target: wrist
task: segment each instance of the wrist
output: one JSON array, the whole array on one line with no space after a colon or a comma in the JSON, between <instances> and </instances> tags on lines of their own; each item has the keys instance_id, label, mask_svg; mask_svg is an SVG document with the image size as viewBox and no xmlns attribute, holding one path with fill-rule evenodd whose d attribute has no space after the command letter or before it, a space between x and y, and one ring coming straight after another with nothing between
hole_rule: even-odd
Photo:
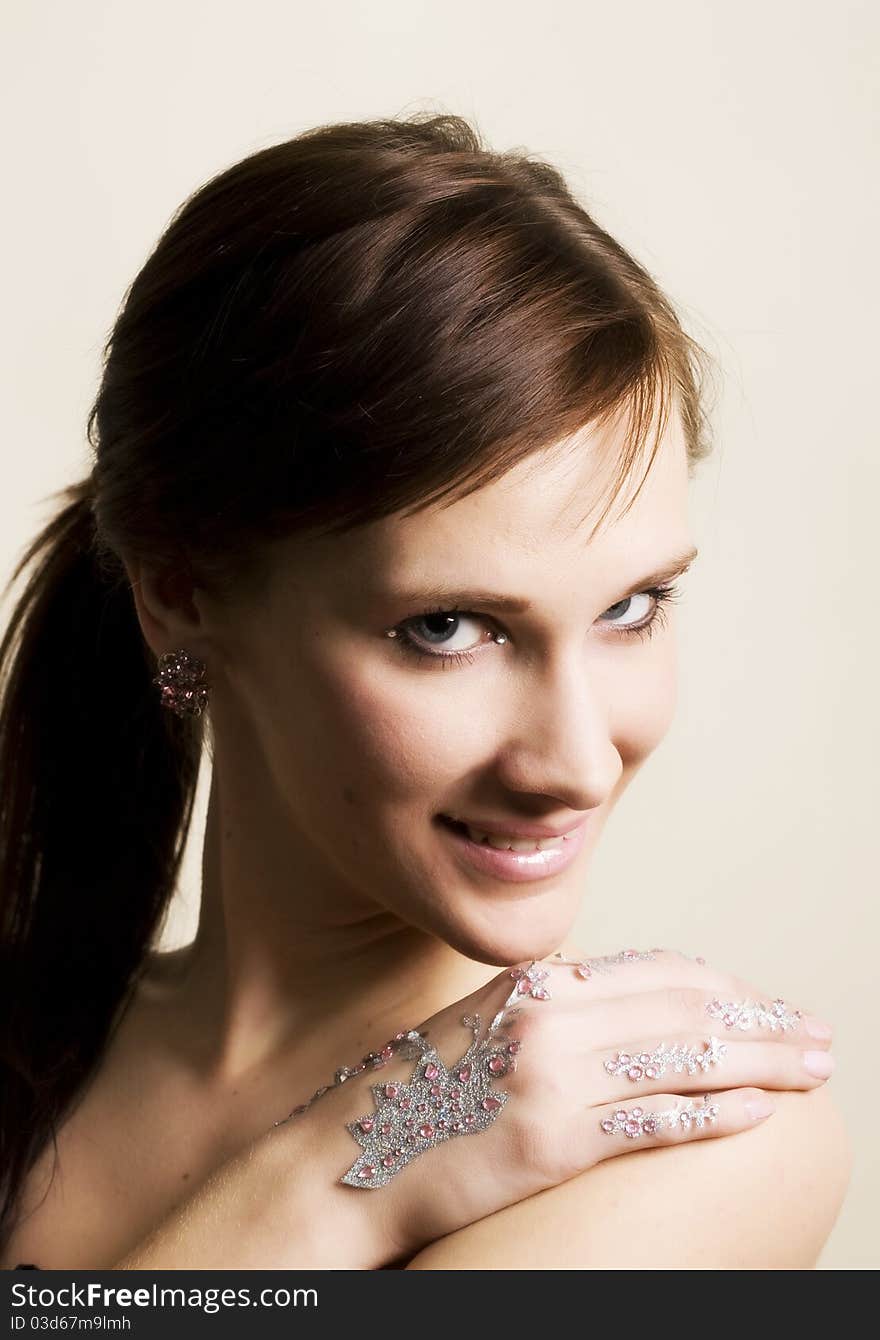
<instances>
[{"instance_id":1,"label":"wrist","mask_svg":"<svg viewBox=\"0 0 880 1340\"><path fill-rule=\"evenodd\" d=\"M352 1095L342 1088L321 1098L311 1110L272 1130L267 1137L266 1181L269 1195L280 1200L281 1230L290 1242L290 1265L302 1268L333 1269L377 1269L417 1250L419 1243L408 1241L397 1188L393 1185L375 1189L350 1187L339 1180L357 1156L357 1147L345 1123L355 1118L362 1109L352 1110ZM362 1086L350 1084L352 1092Z\"/></svg>"}]
</instances>

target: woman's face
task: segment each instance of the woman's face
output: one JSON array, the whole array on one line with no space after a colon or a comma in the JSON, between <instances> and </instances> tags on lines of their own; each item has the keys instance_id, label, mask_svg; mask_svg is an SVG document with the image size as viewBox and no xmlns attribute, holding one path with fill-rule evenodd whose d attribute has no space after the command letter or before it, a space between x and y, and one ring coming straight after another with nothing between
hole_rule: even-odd
<instances>
[{"instance_id":1,"label":"woman's face","mask_svg":"<svg viewBox=\"0 0 880 1340\"><path fill-rule=\"evenodd\" d=\"M619 516L639 479L626 488L596 536L588 533L605 504L617 430L581 436L581 445L532 458L464 500L406 518L392 517L336 539L283 541L264 597L229 620L214 656L214 719L218 750L236 741L231 760L251 793L264 793L263 813L279 816L269 841L291 868L291 889L309 890L311 905L325 909L329 925L368 917L378 909L438 937L472 959L500 965L552 952L567 937L585 890L591 856L609 814L627 785L668 730L674 708L676 680L674 609L650 593L654 575L677 566L693 547L686 514L688 470L680 423L673 414L648 477L627 515ZM541 879L529 871L516 882L473 865L441 814L503 831L506 821L543 824L562 834L583 823L581 844L566 867ZM522 602L522 609L503 608L501 596ZM459 608L451 620L430 612ZM477 603L467 592L496 593Z\"/></svg>"}]
</instances>

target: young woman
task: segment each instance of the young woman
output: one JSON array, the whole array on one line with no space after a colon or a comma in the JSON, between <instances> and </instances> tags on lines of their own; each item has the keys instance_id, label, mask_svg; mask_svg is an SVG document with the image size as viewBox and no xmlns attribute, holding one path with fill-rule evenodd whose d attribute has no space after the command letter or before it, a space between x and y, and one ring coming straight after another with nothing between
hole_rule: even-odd
<instances>
[{"instance_id":1,"label":"young woman","mask_svg":"<svg viewBox=\"0 0 880 1340\"><path fill-rule=\"evenodd\" d=\"M810 1267L834 1222L848 1176L848 1146L828 1090L830 1029L775 991L670 950L637 949L597 959L568 942L607 815L669 727L675 699L674 602L694 548L686 510L689 475L709 449L703 390L707 361L647 272L588 216L550 165L487 149L467 122L448 116L325 126L252 155L210 181L182 206L131 287L106 347L102 384L88 424L95 466L21 560L32 569L1 648L5 692L0 720L2 1262L50 1267ZM193 943L172 954L153 949L174 889L203 752L213 761L199 924Z\"/></svg>"}]
</instances>

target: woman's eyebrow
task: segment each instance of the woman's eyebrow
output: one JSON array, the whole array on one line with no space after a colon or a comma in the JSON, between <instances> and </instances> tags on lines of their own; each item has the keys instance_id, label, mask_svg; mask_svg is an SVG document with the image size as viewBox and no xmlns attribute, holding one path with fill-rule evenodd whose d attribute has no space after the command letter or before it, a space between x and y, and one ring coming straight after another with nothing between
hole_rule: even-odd
<instances>
[{"instance_id":1,"label":"woman's eyebrow","mask_svg":"<svg viewBox=\"0 0 880 1340\"><path fill-rule=\"evenodd\" d=\"M532 602L526 599L476 588L465 588L447 583L442 585L432 584L421 587L417 590L407 591L396 589L388 593L386 598L406 604L418 605L437 604L456 604L461 607L480 605L488 605L507 612L526 613L532 608ZM695 546L669 560L659 569L642 577L620 595L619 600L654 586L659 586L685 573L698 555L698 550Z\"/></svg>"}]
</instances>

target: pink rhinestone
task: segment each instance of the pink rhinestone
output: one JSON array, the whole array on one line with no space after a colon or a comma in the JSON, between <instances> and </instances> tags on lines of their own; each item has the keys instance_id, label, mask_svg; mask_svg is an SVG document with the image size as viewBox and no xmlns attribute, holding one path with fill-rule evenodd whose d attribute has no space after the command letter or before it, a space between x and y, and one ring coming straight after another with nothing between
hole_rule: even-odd
<instances>
[{"instance_id":1,"label":"pink rhinestone","mask_svg":"<svg viewBox=\"0 0 880 1340\"><path fill-rule=\"evenodd\" d=\"M625 1133L629 1136L637 1136L640 1132L640 1125L638 1121L632 1120L628 1120L625 1124Z\"/></svg>"},{"instance_id":2,"label":"pink rhinestone","mask_svg":"<svg viewBox=\"0 0 880 1340\"><path fill-rule=\"evenodd\" d=\"M398 1105L400 1109L406 1110L410 1108L411 1104L410 1098L405 1096L406 1097L401 1098Z\"/></svg>"},{"instance_id":3,"label":"pink rhinestone","mask_svg":"<svg viewBox=\"0 0 880 1340\"><path fill-rule=\"evenodd\" d=\"M494 1074L502 1073L506 1067L505 1059L499 1055L493 1055L488 1062L488 1069Z\"/></svg>"},{"instance_id":4,"label":"pink rhinestone","mask_svg":"<svg viewBox=\"0 0 880 1340\"><path fill-rule=\"evenodd\" d=\"M419 1127L419 1133L423 1138L430 1139L434 1134L434 1127L429 1123L425 1123Z\"/></svg>"},{"instance_id":5,"label":"pink rhinestone","mask_svg":"<svg viewBox=\"0 0 880 1340\"><path fill-rule=\"evenodd\" d=\"M607 1119L601 1122L601 1126L603 1130L608 1133L612 1133L614 1130L614 1122Z\"/></svg>"},{"instance_id":6,"label":"pink rhinestone","mask_svg":"<svg viewBox=\"0 0 880 1340\"><path fill-rule=\"evenodd\" d=\"M456 1088L452 1088L450 1091L450 1098L454 1100L458 1099L460 1095L460 1091Z\"/></svg>"},{"instance_id":7,"label":"pink rhinestone","mask_svg":"<svg viewBox=\"0 0 880 1340\"><path fill-rule=\"evenodd\" d=\"M359 1171L359 1176L362 1178L372 1178L375 1173L375 1169L374 1165L368 1164L363 1165Z\"/></svg>"},{"instance_id":8,"label":"pink rhinestone","mask_svg":"<svg viewBox=\"0 0 880 1340\"><path fill-rule=\"evenodd\" d=\"M392 1098L396 1097L399 1091L399 1086L393 1083L385 1084L384 1093L387 1098Z\"/></svg>"},{"instance_id":9,"label":"pink rhinestone","mask_svg":"<svg viewBox=\"0 0 880 1340\"><path fill-rule=\"evenodd\" d=\"M516 980L522 979L525 975L525 969L517 968L510 971L510 977Z\"/></svg>"},{"instance_id":10,"label":"pink rhinestone","mask_svg":"<svg viewBox=\"0 0 880 1340\"><path fill-rule=\"evenodd\" d=\"M396 1041L400 1041L405 1037L405 1033L401 1031L402 1032L398 1032L394 1035Z\"/></svg>"},{"instance_id":11,"label":"pink rhinestone","mask_svg":"<svg viewBox=\"0 0 880 1340\"><path fill-rule=\"evenodd\" d=\"M430 1092L432 1096L437 1097L442 1094L442 1090L441 1085L435 1084L431 1087Z\"/></svg>"},{"instance_id":12,"label":"pink rhinestone","mask_svg":"<svg viewBox=\"0 0 880 1340\"><path fill-rule=\"evenodd\" d=\"M393 1127L391 1123L385 1122L381 1127L381 1133L386 1136L390 1135L393 1131Z\"/></svg>"},{"instance_id":13,"label":"pink rhinestone","mask_svg":"<svg viewBox=\"0 0 880 1340\"><path fill-rule=\"evenodd\" d=\"M468 1064L457 1072L457 1078L463 1083L467 1083L471 1076L471 1066Z\"/></svg>"},{"instance_id":14,"label":"pink rhinestone","mask_svg":"<svg viewBox=\"0 0 880 1340\"><path fill-rule=\"evenodd\" d=\"M436 1078L439 1073L439 1067L434 1063L432 1062L425 1065L424 1076L427 1080L432 1080Z\"/></svg>"},{"instance_id":15,"label":"pink rhinestone","mask_svg":"<svg viewBox=\"0 0 880 1340\"><path fill-rule=\"evenodd\" d=\"M427 1111L427 1103L418 1103L417 1108L418 1112L423 1113Z\"/></svg>"},{"instance_id":16,"label":"pink rhinestone","mask_svg":"<svg viewBox=\"0 0 880 1340\"><path fill-rule=\"evenodd\" d=\"M641 1117L643 1111L641 1107L637 1106L632 1108L631 1115L634 1117Z\"/></svg>"},{"instance_id":17,"label":"pink rhinestone","mask_svg":"<svg viewBox=\"0 0 880 1340\"><path fill-rule=\"evenodd\" d=\"M361 1131L368 1134L372 1132L374 1124L373 1118L365 1118L360 1121L359 1124Z\"/></svg>"},{"instance_id":18,"label":"pink rhinestone","mask_svg":"<svg viewBox=\"0 0 880 1340\"><path fill-rule=\"evenodd\" d=\"M485 1110L490 1111L497 1109L501 1106L500 1100L496 1097L490 1095L483 1099L481 1105Z\"/></svg>"},{"instance_id":19,"label":"pink rhinestone","mask_svg":"<svg viewBox=\"0 0 880 1340\"><path fill-rule=\"evenodd\" d=\"M589 965L585 963L579 963L576 967L576 972L582 979L588 979L592 975L592 971Z\"/></svg>"},{"instance_id":20,"label":"pink rhinestone","mask_svg":"<svg viewBox=\"0 0 880 1340\"><path fill-rule=\"evenodd\" d=\"M617 1065L615 1061L610 1059L605 1062L605 1068L608 1073L613 1074L617 1074Z\"/></svg>"},{"instance_id":21,"label":"pink rhinestone","mask_svg":"<svg viewBox=\"0 0 880 1340\"><path fill-rule=\"evenodd\" d=\"M631 1059L630 1055L626 1053L619 1053L617 1059L622 1065L626 1066L630 1063Z\"/></svg>"},{"instance_id":22,"label":"pink rhinestone","mask_svg":"<svg viewBox=\"0 0 880 1340\"><path fill-rule=\"evenodd\" d=\"M512 1039L507 1045L508 1052L512 1054L519 1052L521 1048L521 1041L517 1039Z\"/></svg>"},{"instance_id":23,"label":"pink rhinestone","mask_svg":"<svg viewBox=\"0 0 880 1340\"><path fill-rule=\"evenodd\" d=\"M649 1064L651 1058L649 1054L643 1053L638 1057L638 1061L643 1065Z\"/></svg>"},{"instance_id":24,"label":"pink rhinestone","mask_svg":"<svg viewBox=\"0 0 880 1340\"><path fill-rule=\"evenodd\" d=\"M615 1113L615 1117L618 1121L622 1122L627 1119L627 1114L625 1110L619 1110Z\"/></svg>"},{"instance_id":25,"label":"pink rhinestone","mask_svg":"<svg viewBox=\"0 0 880 1340\"><path fill-rule=\"evenodd\" d=\"M437 1124L439 1129L446 1129L447 1122L443 1119L439 1119Z\"/></svg>"},{"instance_id":26,"label":"pink rhinestone","mask_svg":"<svg viewBox=\"0 0 880 1340\"><path fill-rule=\"evenodd\" d=\"M723 1022L726 1026L731 1027L735 1025L736 1021L736 1015L729 1012L723 1016Z\"/></svg>"},{"instance_id":27,"label":"pink rhinestone","mask_svg":"<svg viewBox=\"0 0 880 1340\"><path fill-rule=\"evenodd\" d=\"M636 1065L629 1068L627 1072L628 1077L633 1081L641 1079L644 1073L641 1066Z\"/></svg>"},{"instance_id":28,"label":"pink rhinestone","mask_svg":"<svg viewBox=\"0 0 880 1340\"><path fill-rule=\"evenodd\" d=\"M518 981L515 989L517 994L527 994L531 992L532 988L532 983L528 977L524 976Z\"/></svg>"},{"instance_id":29,"label":"pink rhinestone","mask_svg":"<svg viewBox=\"0 0 880 1340\"><path fill-rule=\"evenodd\" d=\"M389 1045L382 1048L380 1054L383 1059L388 1060L394 1055L394 1049Z\"/></svg>"},{"instance_id":30,"label":"pink rhinestone","mask_svg":"<svg viewBox=\"0 0 880 1340\"><path fill-rule=\"evenodd\" d=\"M648 1066L645 1071L645 1074L648 1078L653 1079L658 1077L658 1072L656 1068L652 1066Z\"/></svg>"},{"instance_id":31,"label":"pink rhinestone","mask_svg":"<svg viewBox=\"0 0 880 1340\"><path fill-rule=\"evenodd\" d=\"M653 1117L648 1117L643 1120L642 1127L643 1131L648 1134L653 1134L656 1130L656 1123Z\"/></svg>"},{"instance_id":32,"label":"pink rhinestone","mask_svg":"<svg viewBox=\"0 0 880 1340\"><path fill-rule=\"evenodd\" d=\"M542 986L537 986L532 990L531 994L533 998L541 1000L546 1000L551 998L549 992Z\"/></svg>"},{"instance_id":33,"label":"pink rhinestone","mask_svg":"<svg viewBox=\"0 0 880 1340\"><path fill-rule=\"evenodd\" d=\"M382 1160L383 1165L388 1168L392 1167L395 1161L395 1154L386 1154Z\"/></svg>"},{"instance_id":34,"label":"pink rhinestone","mask_svg":"<svg viewBox=\"0 0 880 1340\"><path fill-rule=\"evenodd\" d=\"M404 1123L406 1128L411 1129L415 1124L414 1118L408 1118Z\"/></svg>"},{"instance_id":35,"label":"pink rhinestone","mask_svg":"<svg viewBox=\"0 0 880 1340\"><path fill-rule=\"evenodd\" d=\"M469 1125L474 1123L476 1119L474 1113L468 1113L465 1118L465 1123Z\"/></svg>"}]
</instances>

